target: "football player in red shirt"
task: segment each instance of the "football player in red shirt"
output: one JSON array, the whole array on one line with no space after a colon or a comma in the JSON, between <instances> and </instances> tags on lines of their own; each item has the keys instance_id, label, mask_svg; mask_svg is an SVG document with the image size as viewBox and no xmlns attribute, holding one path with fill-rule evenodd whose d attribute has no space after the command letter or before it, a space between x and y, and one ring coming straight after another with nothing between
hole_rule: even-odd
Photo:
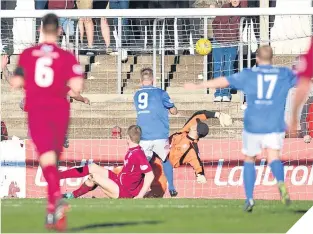
<instances>
[{"instance_id":1,"label":"football player in red shirt","mask_svg":"<svg viewBox=\"0 0 313 234\"><path fill-rule=\"evenodd\" d=\"M70 109L70 104L66 98L69 87L74 93L78 94L82 91L83 83L82 69L74 55L58 47L57 42L60 31L57 16L53 14L48 14L42 18L42 25L43 43L24 50L20 57L13 76L9 81L13 88L25 88L25 109L28 115L28 124L32 139L38 152L39 162L48 185L48 199L46 225L47 229L54 229L61 231L66 230L66 221L65 212L67 208L66 204L61 198L59 173L57 167L57 162L63 148L64 138L69 125Z\"/></svg>"},{"instance_id":2,"label":"football player in red shirt","mask_svg":"<svg viewBox=\"0 0 313 234\"><path fill-rule=\"evenodd\" d=\"M129 149L125 157L122 171L117 175L113 172L102 167L96 164L92 164L67 170L60 173L60 179L71 178L77 178L89 175L89 178L76 190L72 193L68 193L63 197L70 198L77 198L93 190L99 186L109 198L143 198L149 189L154 177L151 167L143 151L139 145L141 135L141 131L140 127L136 125L133 125L128 128L127 132L128 136L127 144L128 142Z\"/></svg>"},{"instance_id":3,"label":"football player in red shirt","mask_svg":"<svg viewBox=\"0 0 313 234\"><path fill-rule=\"evenodd\" d=\"M297 128L299 121L299 115L300 109L303 104L307 98L311 88L311 80L313 77L313 39L312 39L309 51L305 55L301 56L297 65L297 71L299 79L298 82L296 91L293 102L292 113L290 123L289 130L291 134L295 134L297 130Z\"/></svg>"}]
</instances>

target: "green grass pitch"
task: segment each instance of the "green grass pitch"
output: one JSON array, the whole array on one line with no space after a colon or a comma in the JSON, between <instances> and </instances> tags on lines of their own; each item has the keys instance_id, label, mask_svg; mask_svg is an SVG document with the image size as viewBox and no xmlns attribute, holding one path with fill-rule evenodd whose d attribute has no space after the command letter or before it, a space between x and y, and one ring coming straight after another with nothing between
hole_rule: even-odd
<instances>
[{"instance_id":1,"label":"green grass pitch","mask_svg":"<svg viewBox=\"0 0 313 234\"><path fill-rule=\"evenodd\" d=\"M68 232L81 232L89 233L93 232L106 233L118 232L145 233L149 232L186 233L209 232L222 233L285 233L312 205L312 201L294 201L290 207L285 207L278 201L257 201L255 209L253 213L249 214L242 211L243 200L219 200L197 199L154 199L132 200L87 199L77 199L75 200L70 200L71 210L68 214L68 222L69 228ZM36 233L46 232L44 225L45 199L12 199L10 200L2 200L1 209L2 232L12 232L17 233L21 232Z\"/></svg>"}]
</instances>

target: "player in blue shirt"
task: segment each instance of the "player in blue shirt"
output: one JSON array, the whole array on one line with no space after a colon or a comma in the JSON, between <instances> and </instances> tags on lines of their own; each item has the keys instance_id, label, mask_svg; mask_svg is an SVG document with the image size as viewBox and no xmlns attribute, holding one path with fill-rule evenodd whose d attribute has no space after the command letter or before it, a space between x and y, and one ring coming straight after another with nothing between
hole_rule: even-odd
<instances>
[{"instance_id":1,"label":"player in blue shirt","mask_svg":"<svg viewBox=\"0 0 313 234\"><path fill-rule=\"evenodd\" d=\"M163 169L168 182L169 190L171 196L174 197L178 195L173 183L173 167L167 158L170 147L168 139L169 135L169 113L176 115L177 113L177 109L166 91L153 86L153 72L151 68L146 68L141 71L141 81L142 87L134 94L134 102L137 114L137 125L141 127L142 133L140 144L145 153L148 160L150 161L155 154L161 158L163 162Z\"/></svg>"},{"instance_id":2,"label":"player in blue shirt","mask_svg":"<svg viewBox=\"0 0 313 234\"><path fill-rule=\"evenodd\" d=\"M273 52L271 46L261 46L257 52L257 60L258 66L251 69L246 69L239 73L234 74L228 77L221 77L204 83L199 85L190 84L186 84L185 88L189 89L202 88L222 88L230 86L243 91L247 97L247 108L244 114L243 147L242 151L245 156L244 165L244 184L247 201L246 199L244 211L252 212L254 204L253 197L254 184L256 179L255 162L256 156L261 154L263 148L267 151L267 161L271 168L272 172L278 183L281 199L284 204L289 204L290 200L284 181L284 169L280 157L285 135L286 125L284 119L284 113L287 96L290 89L296 85L296 76L289 68L283 67L276 67L272 65Z\"/></svg>"}]
</instances>

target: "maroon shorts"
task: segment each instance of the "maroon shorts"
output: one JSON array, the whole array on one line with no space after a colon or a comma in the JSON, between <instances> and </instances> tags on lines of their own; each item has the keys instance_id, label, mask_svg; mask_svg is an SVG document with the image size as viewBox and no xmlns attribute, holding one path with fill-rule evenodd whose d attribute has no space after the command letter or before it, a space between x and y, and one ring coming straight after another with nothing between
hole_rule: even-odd
<instances>
[{"instance_id":1,"label":"maroon shorts","mask_svg":"<svg viewBox=\"0 0 313 234\"><path fill-rule=\"evenodd\" d=\"M118 185L119 189L119 194L118 198L133 198L133 196L125 189L123 187L120 182L118 175L113 172L114 171L109 170L109 179L110 179L116 183Z\"/></svg>"},{"instance_id":2,"label":"maroon shorts","mask_svg":"<svg viewBox=\"0 0 313 234\"><path fill-rule=\"evenodd\" d=\"M49 151L55 151L58 156L62 152L65 135L67 133L69 122L69 108L60 108L56 109L49 110L45 109L39 110L34 110L28 111L28 120L29 130L32 139L37 149L39 156Z\"/></svg>"}]
</instances>

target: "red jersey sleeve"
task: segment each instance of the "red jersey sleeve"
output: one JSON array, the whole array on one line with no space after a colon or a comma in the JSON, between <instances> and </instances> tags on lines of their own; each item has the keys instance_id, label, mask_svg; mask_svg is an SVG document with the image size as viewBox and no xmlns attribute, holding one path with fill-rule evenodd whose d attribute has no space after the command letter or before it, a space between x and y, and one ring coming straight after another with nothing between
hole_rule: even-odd
<instances>
[{"instance_id":1,"label":"red jersey sleeve","mask_svg":"<svg viewBox=\"0 0 313 234\"><path fill-rule=\"evenodd\" d=\"M148 161L143 151L141 149L139 152L138 150L138 155L137 159L138 157L139 168L141 172L142 173L144 174L149 172L153 170L152 169L149 162Z\"/></svg>"},{"instance_id":2,"label":"red jersey sleeve","mask_svg":"<svg viewBox=\"0 0 313 234\"><path fill-rule=\"evenodd\" d=\"M313 78L313 39L312 39L309 51L305 55L301 56L297 68L298 77L301 78L305 78L309 79Z\"/></svg>"},{"instance_id":3,"label":"red jersey sleeve","mask_svg":"<svg viewBox=\"0 0 313 234\"><path fill-rule=\"evenodd\" d=\"M81 66L73 54L69 53L69 55L67 61L65 61L66 67L66 79L69 80L73 78L78 78L76 77L83 78L83 70Z\"/></svg>"}]
</instances>

